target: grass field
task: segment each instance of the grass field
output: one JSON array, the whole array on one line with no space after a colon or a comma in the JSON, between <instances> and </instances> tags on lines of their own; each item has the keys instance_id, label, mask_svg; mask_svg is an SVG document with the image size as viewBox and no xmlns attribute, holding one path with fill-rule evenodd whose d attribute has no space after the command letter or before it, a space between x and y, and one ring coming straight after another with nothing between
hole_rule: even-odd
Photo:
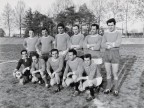
<instances>
[{"instance_id":1,"label":"grass field","mask_svg":"<svg viewBox=\"0 0 144 108\"><path fill-rule=\"evenodd\" d=\"M121 73L124 74L124 75L121 80L119 88L120 90L120 94L117 98L112 95L105 95L101 92L99 93L95 93L96 97L93 101L89 102L85 101L85 93L79 95L81 96L73 97L71 95L73 91L73 89L72 88L68 88L64 89L60 92L55 94L53 92L54 87L47 89L42 85L29 83L23 86L18 85L18 81L12 77L12 71L15 67L16 66L16 62L12 60L18 60L19 57L20 59L20 52L23 48L21 44L1 44L0 47L0 108L138 108L136 107L143 108L144 106L144 74L144 70L143 72L144 66L144 45L123 45L121 49L120 50L122 57L120 64L120 70L124 64L126 65L124 70L126 70ZM105 71L103 66L102 73L105 78ZM128 61L127 63L125 62Z\"/></svg>"}]
</instances>

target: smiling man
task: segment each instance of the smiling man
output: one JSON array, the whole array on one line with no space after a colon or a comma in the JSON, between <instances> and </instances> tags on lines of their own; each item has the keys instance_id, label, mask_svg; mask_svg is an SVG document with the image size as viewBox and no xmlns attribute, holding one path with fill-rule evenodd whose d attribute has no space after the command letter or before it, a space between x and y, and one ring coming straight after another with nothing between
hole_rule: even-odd
<instances>
[{"instance_id":1,"label":"smiling man","mask_svg":"<svg viewBox=\"0 0 144 108\"><path fill-rule=\"evenodd\" d=\"M57 84L57 90L56 88L55 92L59 92L60 90L60 78L62 75L62 71L64 62L62 57L59 56L59 51L56 49L52 49L51 52L52 57L48 59L47 64L47 71L50 77L50 85L52 86L56 84Z\"/></svg>"},{"instance_id":2,"label":"smiling man","mask_svg":"<svg viewBox=\"0 0 144 108\"><path fill-rule=\"evenodd\" d=\"M121 34L115 29L116 22L114 18L110 19L107 22L108 27L109 31L104 34L102 41L102 47L106 49L104 54L105 70L106 68L107 78L107 85L106 89L104 93L108 94L111 90L112 83L111 80L111 74L113 74L114 78L114 91L113 93L116 97L118 94L118 76L117 72L118 74L119 64L120 56L119 52L119 48L121 44L122 38Z\"/></svg>"}]
</instances>

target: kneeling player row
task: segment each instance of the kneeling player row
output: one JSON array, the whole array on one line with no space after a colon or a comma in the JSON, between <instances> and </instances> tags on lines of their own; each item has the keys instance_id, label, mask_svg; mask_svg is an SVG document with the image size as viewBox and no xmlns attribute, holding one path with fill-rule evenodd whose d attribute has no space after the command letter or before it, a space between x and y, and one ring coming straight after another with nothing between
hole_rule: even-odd
<instances>
[{"instance_id":1,"label":"kneeling player row","mask_svg":"<svg viewBox=\"0 0 144 108\"><path fill-rule=\"evenodd\" d=\"M52 57L49 58L46 64L43 59L40 59L38 54L36 54L32 55L32 65L31 63L31 59L27 57L27 52L28 51L24 50L21 51L22 57L19 61L17 66L13 74L14 74L14 76L18 78L20 82L20 84L23 84L28 81L37 82L41 83L42 79L45 83L45 87L49 87L49 84L48 81L52 87L55 83L57 85L57 89L55 90L56 92L60 91L60 85L62 81L62 86L64 87L68 86L73 83L75 88L74 96L75 95L77 95L80 91L84 91L87 87L89 89L90 93L88 99L92 99L94 95L93 86L95 86L95 87L100 85L102 81L102 78L98 68L96 64L93 62L90 54L85 54L84 56L84 60L78 57L77 58L77 54L76 50L73 49L69 50L68 55L68 59L66 63L64 63L64 61L63 57L59 56L59 51L56 49L52 49L51 52ZM23 64L25 68L23 70L21 73L17 74L19 69L22 64ZM49 76L50 78L47 77Z\"/></svg>"}]
</instances>

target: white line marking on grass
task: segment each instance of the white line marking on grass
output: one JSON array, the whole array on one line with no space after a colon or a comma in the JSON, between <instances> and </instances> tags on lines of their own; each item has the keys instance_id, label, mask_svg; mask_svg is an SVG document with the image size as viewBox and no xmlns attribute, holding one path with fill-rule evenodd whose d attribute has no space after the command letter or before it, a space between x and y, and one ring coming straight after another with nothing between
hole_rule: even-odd
<instances>
[{"instance_id":1,"label":"white line marking on grass","mask_svg":"<svg viewBox=\"0 0 144 108\"><path fill-rule=\"evenodd\" d=\"M19 62L16 60L8 60L10 61L5 61L1 63L0 62L0 66L2 64L13 62Z\"/></svg>"}]
</instances>

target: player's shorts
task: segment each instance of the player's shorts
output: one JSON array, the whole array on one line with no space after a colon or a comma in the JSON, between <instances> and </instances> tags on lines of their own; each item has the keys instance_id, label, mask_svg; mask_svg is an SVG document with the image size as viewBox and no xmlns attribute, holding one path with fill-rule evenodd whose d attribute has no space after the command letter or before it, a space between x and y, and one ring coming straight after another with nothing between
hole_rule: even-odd
<instances>
[{"instance_id":1,"label":"player's shorts","mask_svg":"<svg viewBox=\"0 0 144 108\"><path fill-rule=\"evenodd\" d=\"M106 49L104 53L104 62L113 63L119 63L120 59L119 48L114 48L110 49Z\"/></svg>"},{"instance_id":2,"label":"player's shorts","mask_svg":"<svg viewBox=\"0 0 144 108\"><path fill-rule=\"evenodd\" d=\"M93 59L94 63L98 65L103 63L103 62L102 58L93 58L92 61Z\"/></svg>"},{"instance_id":3,"label":"player's shorts","mask_svg":"<svg viewBox=\"0 0 144 108\"><path fill-rule=\"evenodd\" d=\"M97 51L88 49L84 49L84 54L91 54L92 58L101 58L101 53L98 49Z\"/></svg>"},{"instance_id":4,"label":"player's shorts","mask_svg":"<svg viewBox=\"0 0 144 108\"><path fill-rule=\"evenodd\" d=\"M40 58L44 60L46 62L50 56L49 53L44 53L46 54L42 54L42 56Z\"/></svg>"}]
</instances>

